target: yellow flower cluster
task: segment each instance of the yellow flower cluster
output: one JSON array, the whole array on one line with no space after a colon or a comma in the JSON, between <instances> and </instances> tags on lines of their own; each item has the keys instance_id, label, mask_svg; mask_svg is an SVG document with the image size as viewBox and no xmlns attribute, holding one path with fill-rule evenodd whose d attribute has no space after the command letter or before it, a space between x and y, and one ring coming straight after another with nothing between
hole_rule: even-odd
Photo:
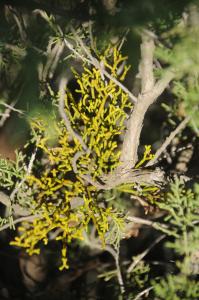
<instances>
[{"instance_id":1,"label":"yellow flower cluster","mask_svg":"<svg viewBox=\"0 0 199 300\"><path fill-rule=\"evenodd\" d=\"M80 99L76 100L68 90L65 95L65 113L74 131L78 133L90 151L85 151L80 141L68 132L63 121L58 122L56 128L58 139L56 146L49 147L48 139L45 135L45 127L42 122L37 120L32 124L34 132L43 133L43 138L39 138L38 145L46 157L41 166L41 170L27 179L34 193L34 209L33 214L38 215L32 223L25 223L19 228L21 232L20 236L15 238L12 244L17 246L26 248L29 254L39 253L39 248L41 243L47 244L51 235L57 232L56 240L62 241L63 245L62 252L62 264L59 269L68 268L67 253L67 245L74 239L83 239L84 231L88 230L90 224L94 225L103 245L105 241L105 235L109 230L112 221L117 222L121 228L121 219L106 202L99 199L96 187L84 179L85 174L94 180L103 174L109 172L118 166L120 153L118 146L118 138L124 129L124 121L126 117L126 111L132 107L127 94L111 79L104 78L102 70L85 66L82 74L73 71L79 87L77 91ZM117 48L105 50L104 55L100 56L101 66L107 70L112 77L121 81L125 79L128 68L125 64L126 58L121 55Z\"/></svg>"}]
</instances>

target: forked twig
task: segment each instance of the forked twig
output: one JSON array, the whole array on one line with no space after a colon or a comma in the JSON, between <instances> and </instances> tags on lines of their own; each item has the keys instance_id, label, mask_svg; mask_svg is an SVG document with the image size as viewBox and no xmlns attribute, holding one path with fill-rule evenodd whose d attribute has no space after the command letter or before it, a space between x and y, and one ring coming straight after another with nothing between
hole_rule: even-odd
<instances>
[{"instance_id":1,"label":"forked twig","mask_svg":"<svg viewBox=\"0 0 199 300\"><path fill-rule=\"evenodd\" d=\"M127 270L127 273L131 273L132 271L136 266L150 251L153 247L166 237L166 234L164 234L155 239L155 241L145 250L140 254L139 254L135 260L136 261L133 261Z\"/></svg>"},{"instance_id":2,"label":"forked twig","mask_svg":"<svg viewBox=\"0 0 199 300\"><path fill-rule=\"evenodd\" d=\"M190 118L188 115L176 128L175 130L170 133L170 134L166 139L161 146L156 152L154 158L148 162L146 166L151 166L155 164L160 156L164 152L171 142L180 131L182 131L190 120Z\"/></svg>"},{"instance_id":3,"label":"forked twig","mask_svg":"<svg viewBox=\"0 0 199 300\"><path fill-rule=\"evenodd\" d=\"M101 244L99 242L95 237L91 240L88 236L88 235L85 231L84 235L84 239L85 243L89 245L92 248L103 250L104 250L110 253L113 257L115 261L117 273L118 283L119 281L120 289L122 294L125 293L124 283L123 280L119 264L119 250L117 251L110 246L108 245L104 245L106 246L102 248Z\"/></svg>"}]
</instances>

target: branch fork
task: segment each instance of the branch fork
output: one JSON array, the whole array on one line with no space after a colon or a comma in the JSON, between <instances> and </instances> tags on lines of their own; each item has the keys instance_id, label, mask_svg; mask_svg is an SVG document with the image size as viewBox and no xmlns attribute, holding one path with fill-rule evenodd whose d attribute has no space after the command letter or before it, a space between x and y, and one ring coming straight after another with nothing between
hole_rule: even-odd
<instances>
[{"instance_id":1,"label":"branch fork","mask_svg":"<svg viewBox=\"0 0 199 300\"><path fill-rule=\"evenodd\" d=\"M138 97L138 101L135 103L134 108L132 112L128 121L127 128L124 138L120 160L120 161L124 168L128 170L134 168L137 162L138 158L138 149L140 142L140 137L146 112L147 112L150 106L155 103L158 98L162 93L174 77L174 73L172 70L168 70L161 79L155 82L153 70L153 59L155 46L154 43L154 39L153 35L150 35L146 32L142 32L141 57L141 61L139 70L140 74L141 84L141 91Z\"/></svg>"},{"instance_id":2,"label":"branch fork","mask_svg":"<svg viewBox=\"0 0 199 300\"><path fill-rule=\"evenodd\" d=\"M127 124L127 129L124 138L121 153L119 166L111 173L100 178L102 182L95 182L89 174L83 176L84 180L93 185L98 189L108 190L125 183L137 183L156 184L159 182L164 182L164 172L158 168L148 169L140 169L136 170L135 168L138 158L138 151L143 124L146 113L151 105L154 103L167 87L170 82L175 78L175 71L169 68L164 74L161 79L155 82L153 66L155 44L154 43L154 35L149 33L148 31L143 31L141 37L142 37L141 50L141 60L139 68L139 76L141 80L141 86L140 93L137 98L136 98L120 83L116 82L129 96L134 103L134 107ZM84 55L78 55L78 51L73 48L69 42L65 40L65 45L75 54L81 59L87 60L92 65L99 69L103 76L112 80L115 79L101 67L100 63L94 58L89 50L85 45L81 38L74 29L71 30ZM63 88L60 88L61 91L60 96L60 107L59 105L60 114L66 123L66 127L72 131L72 129L68 121L64 112L63 101ZM88 147L83 143L80 135L73 131L72 135L76 137L81 143L85 152L88 152ZM154 166L156 160L155 158L152 162L147 164L147 166ZM155 157L159 157L159 151ZM75 173L77 173L77 169L75 168Z\"/></svg>"}]
</instances>

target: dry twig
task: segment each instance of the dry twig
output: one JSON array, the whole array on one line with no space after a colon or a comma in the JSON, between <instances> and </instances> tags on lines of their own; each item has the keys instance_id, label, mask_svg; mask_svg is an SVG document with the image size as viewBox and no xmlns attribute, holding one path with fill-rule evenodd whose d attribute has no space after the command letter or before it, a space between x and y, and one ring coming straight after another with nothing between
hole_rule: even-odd
<instances>
[{"instance_id":1,"label":"dry twig","mask_svg":"<svg viewBox=\"0 0 199 300\"><path fill-rule=\"evenodd\" d=\"M10 117L11 111L14 111L20 114L24 114L23 113L22 111L15 108L14 107L16 103L16 101L15 101L10 104L10 105L6 103L2 102L0 104L6 107L5 111L1 114L0 125L0 127L3 127L7 119Z\"/></svg>"},{"instance_id":2,"label":"dry twig","mask_svg":"<svg viewBox=\"0 0 199 300\"><path fill-rule=\"evenodd\" d=\"M106 245L106 246L102 248L101 244L99 242L95 237L91 239L92 238L89 238L87 233L85 231L84 236L84 242L92 248L97 249L104 250L110 253L113 257L115 261L117 273L118 283L119 281L120 289L122 294L125 293L124 283L123 280L119 264L119 248L118 251L117 251L110 246L111 245Z\"/></svg>"},{"instance_id":3,"label":"dry twig","mask_svg":"<svg viewBox=\"0 0 199 300\"><path fill-rule=\"evenodd\" d=\"M164 152L171 142L180 131L184 129L187 124L190 120L190 118L188 115L176 128L175 130L170 133L170 134L166 139L161 146L157 151L155 154L154 158L148 162L146 166L151 166L155 164L160 156Z\"/></svg>"},{"instance_id":4,"label":"dry twig","mask_svg":"<svg viewBox=\"0 0 199 300\"><path fill-rule=\"evenodd\" d=\"M43 69L42 76L42 78L41 79L45 82L49 76L50 79L51 78L53 77L55 70L59 61L59 59L63 51L64 47L64 43L58 41L52 49L51 44L51 42L48 46L47 55L47 60L45 65Z\"/></svg>"},{"instance_id":5,"label":"dry twig","mask_svg":"<svg viewBox=\"0 0 199 300\"><path fill-rule=\"evenodd\" d=\"M150 226L156 229L158 228L162 230L163 231L165 231L169 229L167 225L166 224L162 224L158 222L156 222L149 220L143 219L139 217L131 216L127 216L126 219L127 221L139 224L144 225Z\"/></svg>"},{"instance_id":6,"label":"dry twig","mask_svg":"<svg viewBox=\"0 0 199 300\"><path fill-rule=\"evenodd\" d=\"M127 273L131 273L132 271L136 266L150 251L153 247L166 237L166 234L164 234L160 236L156 239L155 240L149 247L140 254L137 257L131 264L127 270Z\"/></svg>"},{"instance_id":7,"label":"dry twig","mask_svg":"<svg viewBox=\"0 0 199 300\"><path fill-rule=\"evenodd\" d=\"M141 297L149 292L149 291L153 289L153 287L148 287L150 288L147 288L138 294L133 300L138 300L143 298Z\"/></svg>"}]
</instances>

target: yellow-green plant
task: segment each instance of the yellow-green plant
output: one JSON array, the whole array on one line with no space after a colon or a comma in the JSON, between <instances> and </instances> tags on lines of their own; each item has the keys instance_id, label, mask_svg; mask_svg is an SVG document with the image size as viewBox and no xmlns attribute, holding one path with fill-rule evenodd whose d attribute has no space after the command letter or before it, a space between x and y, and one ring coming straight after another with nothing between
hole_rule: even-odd
<instances>
[{"instance_id":1,"label":"yellow-green plant","mask_svg":"<svg viewBox=\"0 0 199 300\"><path fill-rule=\"evenodd\" d=\"M121 88L114 79L120 81L124 80L129 67L124 64L126 58L121 55L117 48L108 48L103 55L99 56L101 67L107 70L114 80L105 78L99 68L85 66L82 75L74 71L74 75L79 86L76 91L79 95L78 102L69 90L65 90L63 106L61 104L60 95L57 96L59 108L63 119L55 124L57 143L53 147L50 141L50 136L46 135L47 122L45 120L33 119L32 124L33 132L38 134L37 147L43 150L44 157L42 163L32 175L27 177L27 183L32 188L33 194L32 213L35 217L34 221L23 223L19 230L21 234L12 241L13 245L25 248L30 255L40 253L40 243L47 244L52 233L56 232L56 240L62 242L62 264L59 269L68 268L67 253L67 245L74 239L83 240L84 232L89 230L90 223L95 227L103 246L106 242L111 240L115 247L118 247L117 231L120 238L124 221L120 214L106 201L106 196L100 196L103 192L103 182L100 183L100 178L116 169L119 164L120 151L119 146L119 137L125 129L124 123L127 111L131 109L132 105L127 95ZM153 157L150 146L145 146L145 152L143 158L136 166L137 169ZM142 191L146 194L157 192L157 188L153 188L144 185ZM121 186L121 190L132 193L134 183L126 186ZM114 232L114 239L107 235L108 232Z\"/></svg>"},{"instance_id":2,"label":"yellow-green plant","mask_svg":"<svg viewBox=\"0 0 199 300\"><path fill-rule=\"evenodd\" d=\"M28 182L34 192L34 210L35 220L31 223L24 223L19 229L21 233L11 244L26 248L29 254L39 253L39 243L48 244L49 234L58 230L56 239L63 243L61 269L68 267L66 251L66 245L75 239L83 239L83 233L88 230L89 224L93 223L103 244L105 243L105 235L108 231L112 221L121 229L123 222L119 215L103 201L98 200L99 190L90 182L89 178L94 182L103 174L110 172L118 166L120 153L118 145L118 138L125 129L124 122L127 110L131 109L132 105L129 101L128 97L114 81L105 79L99 69L89 67L85 65L83 73L79 74L74 71L74 75L80 88L76 91L81 99L77 101L67 89L64 98L64 113L66 118L70 123L74 135L69 132L65 126L64 120L59 121L55 127L58 143L54 146L49 146L49 138L45 136L45 122L35 119L32 123L33 130L40 135L37 146L43 150L45 161L36 175L28 176ZM102 64L114 78L123 81L129 68L125 65L120 74L118 70L127 58L120 54L117 48L109 48L100 58Z\"/></svg>"}]
</instances>

